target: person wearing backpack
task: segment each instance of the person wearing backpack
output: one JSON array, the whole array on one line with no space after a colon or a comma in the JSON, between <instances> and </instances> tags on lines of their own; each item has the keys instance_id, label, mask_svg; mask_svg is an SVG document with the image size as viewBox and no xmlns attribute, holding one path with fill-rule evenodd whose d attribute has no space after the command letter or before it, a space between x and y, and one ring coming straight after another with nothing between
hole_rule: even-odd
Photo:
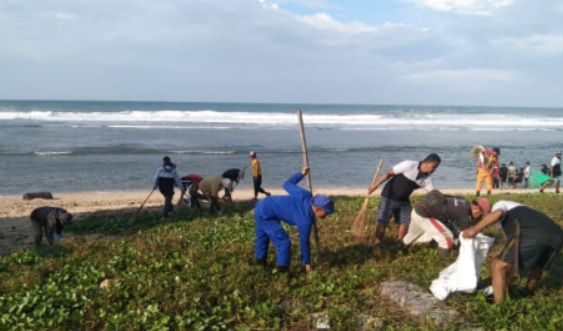
<instances>
[{"instance_id":1,"label":"person wearing backpack","mask_svg":"<svg viewBox=\"0 0 563 331\"><path fill-rule=\"evenodd\" d=\"M404 251L407 251L411 244L418 242L427 242L432 240L436 242L439 256L444 257L448 255L454 245L454 241L460 232L470 227L473 221L485 216L491 211L491 203L485 198L469 201L461 197L446 195L437 190L433 190L426 195L424 201L416 205L411 214L411 222L407 233L402 241L402 247Z\"/></svg>"},{"instance_id":2,"label":"person wearing backpack","mask_svg":"<svg viewBox=\"0 0 563 331\"><path fill-rule=\"evenodd\" d=\"M402 241L407 232L410 221L411 212L410 197L413 191L421 187L425 188L428 192L434 189L431 175L438 167L441 162L441 158L434 152L421 161L404 161L397 164L390 169L376 181L371 184L368 190L368 196L386 181L386 183L382 191L376 218L377 223L375 237L376 256L381 247L386 228L390 221L392 215L399 226L398 231L398 241Z\"/></svg>"}]
</instances>

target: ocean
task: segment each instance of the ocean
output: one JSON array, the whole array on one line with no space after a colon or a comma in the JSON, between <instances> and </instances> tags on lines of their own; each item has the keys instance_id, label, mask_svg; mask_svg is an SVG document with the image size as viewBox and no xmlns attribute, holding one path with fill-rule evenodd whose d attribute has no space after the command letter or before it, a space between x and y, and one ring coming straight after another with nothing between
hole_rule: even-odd
<instances>
[{"instance_id":1,"label":"ocean","mask_svg":"<svg viewBox=\"0 0 563 331\"><path fill-rule=\"evenodd\" d=\"M518 108L398 105L282 104L169 102L63 101L6 101L0 101L0 195L18 195L26 192L43 191L58 192L151 190L154 173L166 154L177 164L180 175L195 173L204 177L221 174L225 169L250 167L249 151L256 151L262 163L264 189L280 188L286 178L302 168L302 158L297 109L302 109L313 189L344 187L367 189L380 158L384 160L383 171L403 160L420 160L430 153L439 153L443 162L433 176L436 188L474 189L476 166L470 154L471 146L500 147L502 163L513 162L519 168L528 160L534 170L544 163L548 165L556 149L563 149L563 108ZM250 170L238 188L252 189Z\"/></svg>"}]
</instances>

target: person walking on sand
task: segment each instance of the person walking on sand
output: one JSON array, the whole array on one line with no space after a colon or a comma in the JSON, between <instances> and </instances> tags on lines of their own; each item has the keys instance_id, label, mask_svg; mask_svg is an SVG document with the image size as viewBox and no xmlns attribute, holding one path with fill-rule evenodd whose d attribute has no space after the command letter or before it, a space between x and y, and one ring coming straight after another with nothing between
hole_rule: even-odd
<instances>
[{"instance_id":1,"label":"person walking on sand","mask_svg":"<svg viewBox=\"0 0 563 331\"><path fill-rule=\"evenodd\" d=\"M71 224L73 218L72 214L61 208L55 207L45 206L34 209L30 215L34 236L34 242L35 246L40 246L44 234L50 245L53 245L55 241L63 237L64 237L63 231L65 226Z\"/></svg>"},{"instance_id":2,"label":"person walking on sand","mask_svg":"<svg viewBox=\"0 0 563 331\"><path fill-rule=\"evenodd\" d=\"M501 190L505 188L507 185L508 172L508 168L506 165L506 163L502 163L501 167L499 169L500 182L500 186Z\"/></svg>"},{"instance_id":3,"label":"person walking on sand","mask_svg":"<svg viewBox=\"0 0 563 331\"><path fill-rule=\"evenodd\" d=\"M408 231L402 241L404 251L407 251L409 246L413 243L435 241L438 246L438 253L440 257L446 257L450 252L460 232L468 228L472 225L472 221L480 218L488 214L491 209L491 204L487 198L478 198L477 200L469 201L460 197L442 194L439 190L433 190L426 195L424 201L416 205L411 214L411 222L409 226Z\"/></svg>"},{"instance_id":4,"label":"person walking on sand","mask_svg":"<svg viewBox=\"0 0 563 331\"><path fill-rule=\"evenodd\" d=\"M517 169L513 162L509 162L508 171L508 179L509 187L514 188L516 187L516 181Z\"/></svg>"},{"instance_id":5,"label":"person walking on sand","mask_svg":"<svg viewBox=\"0 0 563 331\"><path fill-rule=\"evenodd\" d=\"M528 276L525 291L532 293L542 276L543 270L548 270L559 253L563 243L563 231L552 219L540 212L516 202L501 200L494 204L490 213L474 226L462 232L463 238L472 238L478 233L489 226L499 222L506 236L506 243L504 248L501 252L492 262L492 280L493 296L495 303L502 301L505 296L506 291L515 276L519 275L520 266L528 272Z\"/></svg>"},{"instance_id":6,"label":"person walking on sand","mask_svg":"<svg viewBox=\"0 0 563 331\"><path fill-rule=\"evenodd\" d=\"M184 186L181 181L176 170L176 165L171 161L170 157L166 156L162 159L163 163L156 171L153 182L153 190L159 189L160 193L163 195L165 200L163 210L163 217L168 217L170 213L174 211L172 200L174 193L174 186L176 186L182 191L181 195L183 196L185 194L185 190Z\"/></svg>"},{"instance_id":7,"label":"person walking on sand","mask_svg":"<svg viewBox=\"0 0 563 331\"><path fill-rule=\"evenodd\" d=\"M334 204L329 197L322 195L316 195L312 197L311 192L296 185L309 173L309 166L304 166L301 171L296 173L284 183L283 188L290 194L282 196L271 196L257 202L255 208L255 254L258 264L266 266L269 244L271 240L276 250L277 258L277 266L280 273L289 271L291 251L291 240L281 223L282 221L292 226L296 226L299 234L301 261L304 265L307 273L312 272L311 261L310 236L312 227L315 222L315 217L322 219L334 212Z\"/></svg>"},{"instance_id":8,"label":"person walking on sand","mask_svg":"<svg viewBox=\"0 0 563 331\"><path fill-rule=\"evenodd\" d=\"M487 192L487 194L491 194L493 187L493 176L500 176L499 172L498 163L499 162L500 150L499 148L495 147L491 149L485 149L481 146L478 146L481 150L477 158L477 167L476 196L479 196L482 187L483 181L485 181Z\"/></svg>"},{"instance_id":9,"label":"person walking on sand","mask_svg":"<svg viewBox=\"0 0 563 331\"><path fill-rule=\"evenodd\" d=\"M549 175L551 178L551 180L541 186L540 193L543 193L545 188L555 183L555 193L560 193L560 187L561 165L561 157L562 153L561 150L557 150L551 162L551 166L549 169Z\"/></svg>"},{"instance_id":10,"label":"person walking on sand","mask_svg":"<svg viewBox=\"0 0 563 331\"><path fill-rule=\"evenodd\" d=\"M377 250L381 247L386 228L390 221L391 213L394 216L395 222L399 224L398 233L398 240L402 241L407 232L411 217L410 195L416 189L422 187L429 191L434 190L431 174L437 169L441 162L440 158L437 154L433 153L420 162L407 160L395 165L370 186L368 190L368 196L383 183L389 180L385 185L382 192L376 218L377 223L375 235L375 245Z\"/></svg>"},{"instance_id":11,"label":"person walking on sand","mask_svg":"<svg viewBox=\"0 0 563 331\"><path fill-rule=\"evenodd\" d=\"M256 152L252 151L249 153L251 160L252 172L254 187L254 200L257 200L258 194L258 193L262 193L266 195L266 196L270 196L271 194L263 189L262 186L262 175L261 164L258 158L257 157Z\"/></svg>"}]
</instances>

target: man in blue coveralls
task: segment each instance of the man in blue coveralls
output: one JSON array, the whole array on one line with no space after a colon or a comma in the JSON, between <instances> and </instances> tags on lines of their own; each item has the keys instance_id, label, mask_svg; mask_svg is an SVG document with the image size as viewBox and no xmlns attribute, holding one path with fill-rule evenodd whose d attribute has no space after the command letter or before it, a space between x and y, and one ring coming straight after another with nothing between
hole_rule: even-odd
<instances>
[{"instance_id":1,"label":"man in blue coveralls","mask_svg":"<svg viewBox=\"0 0 563 331\"><path fill-rule=\"evenodd\" d=\"M309 166L304 166L301 172L296 173L284 183L283 188L290 194L286 196L270 196L258 202L255 207L256 232L255 253L258 263L265 266L268 252L269 242L273 241L277 254L277 264L279 272L285 272L289 271L291 241L281 224L281 220L292 226L297 226L300 240L301 259L307 273L312 272L310 240L311 229L315 221L315 217L323 218L334 212L334 204L328 196L320 195L312 196L310 192L296 185L309 173Z\"/></svg>"}]
</instances>

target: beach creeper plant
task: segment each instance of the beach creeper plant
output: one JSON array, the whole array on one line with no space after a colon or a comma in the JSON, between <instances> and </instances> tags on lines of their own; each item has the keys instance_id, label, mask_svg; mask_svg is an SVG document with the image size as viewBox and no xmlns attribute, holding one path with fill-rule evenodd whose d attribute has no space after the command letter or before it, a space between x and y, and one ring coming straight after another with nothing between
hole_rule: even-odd
<instances>
[{"instance_id":1,"label":"beach creeper plant","mask_svg":"<svg viewBox=\"0 0 563 331\"><path fill-rule=\"evenodd\" d=\"M443 269L455 260L455 254L445 259L438 257L434 249L413 249L407 256L389 239L387 255L377 260L372 256L373 248L369 240L361 240L352 235L350 228L363 198L335 197L336 213L318 224L323 260L309 277L304 273L298 258L292 259L292 272L289 278L275 269L275 255L270 254L266 268L254 264L254 222L251 203L225 207L222 217L211 217L204 211L179 211L164 222L160 221L160 211L152 209L140 214L133 227L126 226L129 215L114 213L91 217L75 223L67 229L70 235L54 247L45 246L14 253L0 258L0 330L201 330L314 329L317 316L325 317L332 330L356 330L369 327L367 320L375 328L409 330L434 330L435 326L414 318L379 296L380 284L385 281L405 280L427 288ZM444 304L462 314L460 320L442 328L453 329L480 327L487 329L555 330L563 328L563 260L560 256L534 296L526 296L513 289L506 301L498 305L490 305L482 294L451 295ZM526 194L522 195L493 195L491 200L508 199L522 202L545 213L562 225L561 203L555 195ZM483 285L490 284L489 261L485 261L481 279ZM503 240L500 230L486 233L497 238L493 254L501 247ZM299 252L297 232L289 227L294 252ZM373 214L371 216L368 231L373 231ZM379 203L374 196L371 209ZM421 197L415 197L413 203L420 201ZM525 279L516 284L521 287Z\"/></svg>"}]
</instances>

